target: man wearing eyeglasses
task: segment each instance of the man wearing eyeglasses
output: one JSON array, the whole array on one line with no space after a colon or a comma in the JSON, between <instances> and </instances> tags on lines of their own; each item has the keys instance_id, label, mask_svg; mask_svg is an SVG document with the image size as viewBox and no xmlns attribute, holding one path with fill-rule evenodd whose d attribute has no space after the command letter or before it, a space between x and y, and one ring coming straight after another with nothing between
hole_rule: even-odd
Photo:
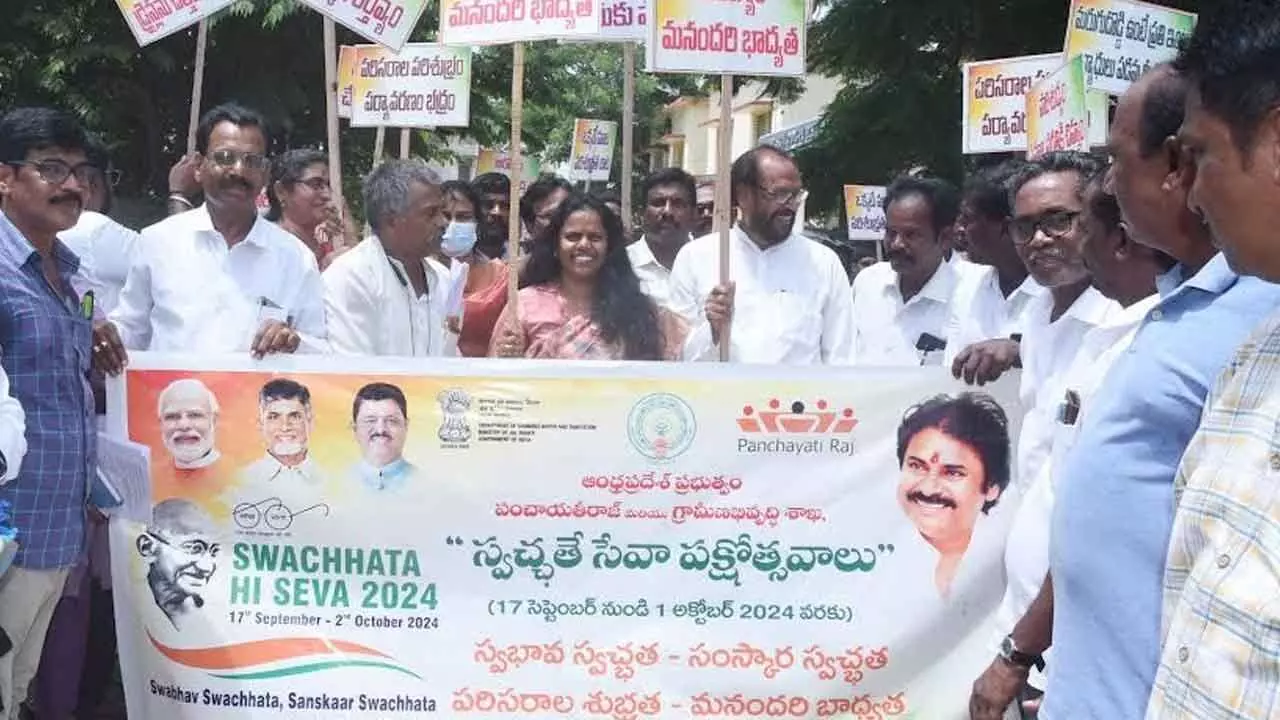
<instances>
[{"instance_id":1,"label":"man wearing eyeglasses","mask_svg":"<svg viewBox=\"0 0 1280 720\"><path fill-rule=\"evenodd\" d=\"M217 568L217 558L220 548L214 540L214 528L211 519L194 503L181 499L169 499L155 505L152 512L152 521L136 541L136 548L140 557L148 563L147 580L154 602L178 631L194 619L192 615L205 605L204 594Z\"/></svg>"},{"instance_id":2,"label":"man wearing eyeglasses","mask_svg":"<svg viewBox=\"0 0 1280 720\"><path fill-rule=\"evenodd\" d=\"M117 307L95 333L94 362L110 375L119 373L127 361L127 349L178 352L250 352L258 358L270 353L325 352L327 347L322 285L314 255L300 240L258 215L255 200L267 181L267 136L265 120L257 112L232 103L208 110L199 123L196 138L202 160L195 173L205 194L205 204L144 229Z\"/></svg>"},{"instance_id":3,"label":"man wearing eyeglasses","mask_svg":"<svg viewBox=\"0 0 1280 720\"><path fill-rule=\"evenodd\" d=\"M732 361L774 364L848 364L851 349L852 313L848 277L835 252L803 235L796 221L805 195L799 169L786 151L763 145L744 154L735 161L731 170L733 204L740 210L740 222L731 229L729 249L730 284L720 283L720 240L717 232L686 243L677 256L671 272L669 307L683 316L693 330L692 343L721 344L720 329L731 323L729 356Z\"/></svg>"},{"instance_id":4,"label":"man wearing eyeglasses","mask_svg":"<svg viewBox=\"0 0 1280 720\"><path fill-rule=\"evenodd\" d=\"M102 172L87 157L88 138L76 118L48 108L19 108L0 118L0 343L0 362L10 381L10 392L25 410L27 451L18 475L0 489L0 499L12 503L14 525L22 540L12 568L0 579L0 628L13 640L14 650L0 658L0 703L14 718L37 668L50 619L71 568L84 550L86 482L96 471L96 433L93 396L88 380L91 319L72 283L80 261L56 236L76 225L92 181Z\"/></svg>"}]
</instances>

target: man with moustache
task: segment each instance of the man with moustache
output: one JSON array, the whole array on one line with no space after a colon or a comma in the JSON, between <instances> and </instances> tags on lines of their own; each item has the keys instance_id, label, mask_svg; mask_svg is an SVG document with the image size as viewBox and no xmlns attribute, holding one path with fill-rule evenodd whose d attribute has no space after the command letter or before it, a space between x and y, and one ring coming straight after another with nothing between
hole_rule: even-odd
<instances>
[{"instance_id":1,"label":"man with moustache","mask_svg":"<svg viewBox=\"0 0 1280 720\"><path fill-rule=\"evenodd\" d=\"M482 198L481 220L478 224L478 237L477 247L488 259L505 258L509 229L510 201L511 184L507 176L496 172L490 172L476 177L472 182L472 186Z\"/></svg>"},{"instance_id":2,"label":"man with moustache","mask_svg":"<svg viewBox=\"0 0 1280 720\"><path fill-rule=\"evenodd\" d=\"M1007 415L991 396L974 393L964 393L955 397L941 394L907 411L897 431L897 452L901 473L898 488L898 503L923 538L940 553L934 579L941 597L948 597L980 517L995 507L1010 480L1010 442Z\"/></svg>"},{"instance_id":3,"label":"man with moustache","mask_svg":"<svg viewBox=\"0 0 1280 720\"><path fill-rule=\"evenodd\" d=\"M651 174L645 178L642 188L644 203L642 219L642 237L627 248L628 255L644 292L658 305L670 308L670 273L678 253L690 240L695 219L696 185L693 177L679 168L667 168Z\"/></svg>"},{"instance_id":4,"label":"man with moustache","mask_svg":"<svg viewBox=\"0 0 1280 720\"><path fill-rule=\"evenodd\" d=\"M1175 475L1173 495L1176 507L1163 577L1163 646L1146 715L1151 720L1170 718L1274 718L1280 693L1280 583L1280 495L1276 494L1280 439L1280 316L1273 312L1235 353L1206 401L1206 410ZM1224 0L1207 6L1173 66L1189 83L1185 119L1178 136L1195 171L1188 202L1206 221L1234 271L1273 283L1280 283L1280 259L1276 234L1280 224L1280 4Z\"/></svg>"},{"instance_id":5,"label":"man with moustache","mask_svg":"<svg viewBox=\"0 0 1280 720\"><path fill-rule=\"evenodd\" d=\"M1175 135L1183 121L1188 82L1169 66L1161 65L1141 77L1120 99L1107 143L1113 161L1106 179L1115 192L1129 231L1137 241L1175 257L1180 264L1160 279L1160 302L1146 314L1128 351L1117 359L1089 411L1086 407L1074 447L1056 472L1050 571L1039 597L1015 628L1015 638L1032 648L1047 646L1051 629L1055 655L1042 717L1142 717L1159 659L1161 578L1174 512L1174 475L1202 414L1206 395L1238 346L1280 301L1280 287L1234 274L1214 247L1209 230L1186 202L1195 173ZM990 677L992 690L1017 683L1017 674L998 671ZM1104 547L1125 547L1125 553L1090 556L1102 551Z\"/></svg>"},{"instance_id":6,"label":"man with moustache","mask_svg":"<svg viewBox=\"0 0 1280 720\"><path fill-rule=\"evenodd\" d=\"M268 166L266 122L257 112L232 103L210 109L199 121L196 138L201 161L196 174L204 190L205 204L144 229L116 308L95 332L94 359L100 370L117 375L127 362L127 349L178 352L250 352L254 357L299 351L327 352L323 291L314 254L300 239L260 216L254 203L266 183Z\"/></svg>"},{"instance_id":7,"label":"man with moustache","mask_svg":"<svg viewBox=\"0 0 1280 720\"><path fill-rule=\"evenodd\" d=\"M715 207L715 182L704 182L697 185L696 194L695 227L693 231L698 238L713 231Z\"/></svg>"},{"instance_id":8,"label":"man with moustache","mask_svg":"<svg viewBox=\"0 0 1280 720\"><path fill-rule=\"evenodd\" d=\"M214 540L213 521L196 505L184 499L170 499L159 503L152 509L152 520L136 540L136 551L148 565L147 580L154 602L176 630L180 631L205 604L204 593L217 568L217 558L220 548Z\"/></svg>"},{"instance_id":9,"label":"man with moustache","mask_svg":"<svg viewBox=\"0 0 1280 720\"><path fill-rule=\"evenodd\" d=\"M735 362L797 364L848 364L852 341L852 303L845 271L834 251L802 235L795 221L804 190L798 168L788 153L770 146L760 146L738 157L731 170L733 204L740 210L740 221L730 232L729 260L731 284L720 285L719 234L707 235L689 243L679 253L672 269L670 307L687 319L694 333L701 333L718 346L721 340L717 329L725 322L733 323L729 339L730 359Z\"/></svg>"},{"instance_id":10,"label":"man with moustache","mask_svg":"<svg viewBox=\"0 0 1280 720\"><path fill-rule=\"evenodd\" d=\"M421 482L418 469L402 456L408 433L407 400L401 389L388 383L370 383L357 390L352 409L352 428L362 456L361 462L352 470L352 475L368 490L374 492L393 492L405 489L415 489Z\"/></svg>"},{"instance_id":11,"label":"man with moustache","mask_svg":"<svg viewBox=\"0 0 1280 720\"><path fill-rule=\"evenodd\" d=\"M944 365L951 368L956 377L964 376L971 381L978 375L988 374L969 360L982 355L969 347L985 341L1004 346L1002 350L1014 357L1018 351L1017 338L1021 337L1030 300L1046 292L1030 276L1011 238L1010 230L1011 206L1006 184L1022 161L1008 161L997 165L979 170L968 179L962 193L956 233L968 253L968 259L977 266L960 277L947 324Z\"/></svg>"},{"instance_id":12,"label":"man with moustache","mask_svg":"<svg viewBox=\"0 0 1280 720\"><path fill-rule=\"evenodd\" d=\"M0 499L12 505L12 523L22 541L11 568L0 578L0 630L12 640L13 650L0 657L0 704L11 719L20 717L19 707L38 668L47 629L71 568L83 553L88 480L96 473L96 432L94 400L89 380L92 315L72 286L80 261L56 236L76 225L90 187L103 171L88 160L89 138L72 115L48 108L17 108L0 117L0 349L0 362L9 381L9 392L25 411L26 452L14 477L0 487Z\"/></svg>"},{"instance_id":13,"label":"man with moustache","mask_svg":"<svg viewBox=\"0 0 1280 720\"><path fill-rule=\"evenodd\" d=\"M853 364L879 366L916 366L941 364L945 347L945 333L953 296L961 273L967 270L963 261L950 262L946 259L958 209L958 196L954 187L941 179L904 176L893 181L887 189L883 203L886 219L884 246L887 260L859 273L853 282Z\"/></svg>"}]
</instances>

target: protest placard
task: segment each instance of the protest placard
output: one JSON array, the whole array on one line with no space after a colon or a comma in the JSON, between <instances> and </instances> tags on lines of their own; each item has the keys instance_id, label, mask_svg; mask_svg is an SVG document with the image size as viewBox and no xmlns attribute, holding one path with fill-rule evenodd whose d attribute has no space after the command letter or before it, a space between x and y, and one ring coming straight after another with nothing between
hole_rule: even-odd
<instances>
[{"instance_id":1,"label":"protest placard","mask_svg":"<svg viewBox=\"0 0 1280 720\"><path fill-rule=\"evenodd\" d=\"M1197 19L1197 14L1131 0L1073 0L1069 9L1065 47L1066 57L1083 56L1085 79L1088 87L1119 96L1139 77L1153 66L1174 58L1182 41L1191 34Z\"/></svg>"},{"instance_id":2,"label":"protest placard","mask_svg":"<svg viewBox=\"0 0 1280 720\"><path fill-rule=\"evenodd\" d=\"M617 123L611 121L584 119L576 119L569 163L569 179L577 181L605 181L610 178L617 137Z\"/></svg>"},{"instance_id":3,"label":"protest placard","mask_svg":"<svg viewBox=\"0 0 1280 720\"><path fill-rule=\"evenodd\" d=\"M138 353L112 390L113 425L152 450L153 505L149 522L112 521L112 573L121 664L130 717L221 720L230 712L294 719L413 716L657 718L715 716L963 718L972 682L993 658L997 639L992 617L1003 593L1003 546L1020 498L1006 461L1019 424L1016 377L971 392L940 369L893 370L551 363L496 367L403 360L299 357L262 364L231 357L203 362ZM156 409L174 383L210 394L220 410L197 427L174 428ZM965 468L952 474L954 504L931 503L939 453ZM958 411L977 427L936 423Z\"/></svg>"},{"instance_id":4,"label":"protest placard","mask_svg":"<svg viewBox=\"0 0 1280 720\"><path fill-rule=\"evenodd\" d=\"M1044 54L965 63L962 68L963 84L963 152L967 154L1023 151L1027 148L1026 131L1026 94L1034 84L1063 65L1063 55L1059 53Z\"/></svg>"},{"instance_id":5,"label":"protest placard","mask_svg":"<svg viewBox=\"0 0 1280 720\"><path fill-rule=\"evenodd\" d=\"M646 52L649 72L732 73L736 75L804 76L806 69L806 34L808 11L807 0L745 0L741 2L692 2L688 0L652 0Z\"/></svg>"},{"instance_id":6,"label":"protest placard","mask_svg":"<svg viewBox=\"0 0 1280 720\"><path fill-rule=\"evenodd\" d=\"M202 20L233 3L235 0L115 0L139 46L145 46Z\"/></svg>"},{"instance_id":7,"label":"protest placard","mask_svg":"<svg viewBox=\"0 0 1280 720\"><path fill-rule=\"evenodd\" d=\"M1089 121L1082 56L1077 56L1032 86L1026 97L1028 158L1033 159L1048 152L1068 150L1087 151L1089 147L1088 125Z\"/></svg>"},{"instance_id":8,"label":"protest placard","mask_svg":"<svg viewBox=\"0 0 1280 720\"><path fill-rule=\"evenodd\" d=\"M355 32L370 41L386 47L396 52L405 44L426 7L428 0L297 0L307 6Z\"/></svg>"},{"instance_id":9,"label":"protest placard","mask_svg":"<svg viewBox=\"0 0 1280 720\"><path fill-rule=\"evenodd\" d=\"M883 206L886 195L886 186L858 185L844 185L844 192L848 237L854 240L883 240L886 222Z\"/></svg>"},{"instance_id":10,"label":"protest placard","mask_svg":"<svg viewBox=\"0 0 1280 720\"><path fill-rule=\"evenodd\" d=\"M407 128L468 126L471 66L471 48L422 43L404 45L399 53L394 53L381 46L359 46L353 76L352 126L360 127L389 126Z\"/></svg>"},{"instance_id":11,"label":"protest placard","mask_svg":"<svg viewBox=\"0 0 1280 720\"><path fill-rule=\"evenodd\" d=\"M439 36L443 43L454 45L488 45L547 39L589 37L599 35L601 27L601 0L484 0L440 0Z\"/></svg>"},{"instance_id":12,"label":"protest placard","mask_svg":"<svg viewBox=\"0 0 1280 720\"><path fill-rule=\"evenodd\" d=\"M351 119L354 100L355 86L355 76L359 46L344 45L339 48L339 56L337 68L338 117L347 119Z\"/></svg>"}]
</instances>

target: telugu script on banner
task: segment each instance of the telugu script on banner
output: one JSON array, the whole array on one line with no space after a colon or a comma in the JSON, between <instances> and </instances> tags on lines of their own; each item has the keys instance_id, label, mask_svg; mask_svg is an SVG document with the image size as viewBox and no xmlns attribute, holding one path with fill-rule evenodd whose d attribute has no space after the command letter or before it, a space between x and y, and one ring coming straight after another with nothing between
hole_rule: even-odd
<instances>
[{"instance_id":1,"label":"telugu script on banner","mask_svg":"<svg viewBox=\"0 0 1280 720\"><path fill-rule=\"evenodd\" d=\"M1129 0L1072 0L1068 17L1065 53L1067 57L1082 56L1086 82L1090 88L1120 96L1139 77L1153 66L1174 59L1182 42L1192 33L1198 15L1157 5Z\"/></svg>"},{"instance_id":2,"label":"telugu script on banner","mask_svg":"<svg viewBox=\"0 0 1280 720\"><path fill-rule=\"evenodd\" d=\"M339 118L351 119L354 100L355 76L359 46L344 45L339 47L339 57L337 67L337 85L338 97L337 110Z\"/></svg>"},{"instance_id":3,"label":"telugu script on banner","mask_svg":"<svg viewBox=\"0 0 1280 720\"><path fill-rule=\"evenodd\" d=\"M403 716L633 718L740 716L956 719L967 717L968 688L992 658L997 638L990 619L1003 593L1003 541L1019 501L1008 455L1017 428L1016 377L971 393L938 369L884 371L647 364L525 363L468 364L322 358L196 360L138 354L111 392L110 426L151 449L152 503L149 522L112 521L112 562L121 662L130 718L223 720L227 717L340 718Z\"/></svg>"},{"instance_id":4,"label":"telugu script on banner","mask_svg":"<svg viewBox=\"0 0 1280 720\"><path fill-rule=\"evenodd\" d=\"M581 38L588 39L599 34L601 29L601 0L440 0L440 34L441 42L452 45L486 45L559 38L568 39Z\"/></svg>"},{"instance_id":5,"label":"telugu script on banner","mask_svg":"<svg viewBox=\"0 0 1280 720\"><path fill-rule=\"evenodd\" d=\"M399 53L394 53L381 46L359 46L353 72L351 125L358 127L465 127L469 125L471 58L470 48L421 43L404 45Z\"/></svg>"},{"instance_id":6,"label":"telugu script on banner","mask_svg":"<svg viewBox=\"0 0 1280 720\"><path fill-rule=\"evenodd\" d=\"M1026 122L1026 94L1035 83L1063 65L1062 53L1045 54L965 63L963 67L963 150L965 154L1023 151L1027 149Z\"/></svg>"},{"instance_id":7,"label":"telugu script on banner","mask_svg":"<svg viewBox=\"0 0 1280 720\"><path fill-rule=\"evenodd\" d=\"M844 192L848 237L854 240L882 240L885 232L886 220L883 204L885 199L886 187L865 185L844 185Z\"/></svg>"},{"instance_id":8,"label":"telugu script on banner","mask_svg":"<svg viewBox=\"0 0 1280 720\"><path fill-rule=\"evenodd\" d=\"M617 123L610 121L586 119L576 119L569 163L569 179L577 181L607 181L610 177L617 136Z\"/></svg>"},{"instance_id":9,"label":"telugu script on banner","mask_svg":"<svg viewBox=\"0 0 1280 720\"><path fill-rule=\"evenodd\" d=\"M1028 159L1033 159L1050 152L1071 150L1085 151L1089 149L1089 117L1082 57L1077 56L1032 86L1026 97Z\"/></svg>"},{"instance_id":10,"label":"telugu script on banner","mask_svg":"<svg viewBox=\"0 0 1280 720\"><path fill-rule=\"evenodd\" d=\"M397 52L409 39L411 33L427 4L427 0L297 0L302 4L312 8L372 42L386 47Z\"/></svg>"},{"instance_id":11,"label":"telugu script on banner","mask_svg":"<svg viewBox=\"0 0 1280 720\"><path fill-rule=\"evenodd\" d=\"M739 2L702 2L695 0L651 0L651 21L646 52L648 70L658 72L713 73L802 77L806 70L806 32L808 16L807 0L743 0Z\"/></svg>"},{"instance_id":12,"label":"telugu script on banner","mask_svg":"<svg viewBox=\"0 0 1280 720\"><path fill-rule=\"evenodd\" d=\"M139 45L145 46L202 20L233 3L235 0L115 0Z\"/></svg>"}]
</instances>

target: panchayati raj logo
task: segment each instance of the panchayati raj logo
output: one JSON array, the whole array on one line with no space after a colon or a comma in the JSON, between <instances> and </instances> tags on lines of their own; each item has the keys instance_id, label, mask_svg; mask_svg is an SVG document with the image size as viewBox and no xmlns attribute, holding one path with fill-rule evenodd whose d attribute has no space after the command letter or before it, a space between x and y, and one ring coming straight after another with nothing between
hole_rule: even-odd
<instances>
[{"instance_id":1,"label":"panchayati raj logo","mask_svg":"<svg viewBox=\"0 0 1280 720\"><path fill-rule=\"evenodd\" d=\"M852 434L858 422L852 407L837 409L824 399L818 399L809 405L799 399L787 404L774 397L761 407L747 404L736 421L740 432L737 442L737 451L742 454L795 455L852 455L854 451Z\"/></svg>"},{"instance_id":2,"label":"panchayati raj logo","mask_svg":"<svg viewBox=\"0 0 1280 720\"><path fill-rule=\"evenodd\" d=\"M667 393L655 393L643 397L632 407L627 420L628 438L635 449L646 458L659 462L668 461L686 452L692 444L696 433L696 419L690 406L678 396Z\"/></svg>"}]
</instances>

